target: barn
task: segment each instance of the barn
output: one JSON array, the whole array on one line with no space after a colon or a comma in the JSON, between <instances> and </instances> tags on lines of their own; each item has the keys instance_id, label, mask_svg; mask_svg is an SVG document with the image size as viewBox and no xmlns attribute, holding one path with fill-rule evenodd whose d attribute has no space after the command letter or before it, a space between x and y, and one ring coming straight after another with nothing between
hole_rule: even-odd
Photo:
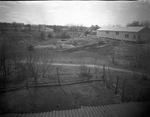
<instances>
[{"instance_id":1,"label":"barn","mask_svg":"<svg viewBox=\"0 0 150 117\"><path fill-rule=\"evenodd\" d=\"M125 41L129 41L141 43L139 42L145 42L150 41L150 29L146 27L141 27L137 26L135 27L109 27L99 28L97 31L97 37L101 37L109 39L115 39Z\"/></svg>"}]
</instances>

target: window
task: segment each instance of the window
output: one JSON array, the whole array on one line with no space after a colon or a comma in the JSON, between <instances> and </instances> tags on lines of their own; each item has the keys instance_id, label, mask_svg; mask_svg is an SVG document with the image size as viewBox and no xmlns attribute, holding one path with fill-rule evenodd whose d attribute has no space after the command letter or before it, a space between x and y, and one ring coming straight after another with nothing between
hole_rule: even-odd
<instances>
[{"instance_id":1,"label":"window","mask_svg":"<svg viewBox=\"0 0 150 117\"><path fill-rule=\"evenodd\" d=\"M116 35L119 35L119 32L116 32Z\"/></svg>"},{"instance_id":2,"label":"window","mask_svg":"<svg viewBox=\"0 0 150 117\"><path fill-rule=\"evenodd\" d=\"M141 38L140 34L138 38L140 39Z\"/></svg>"},{"instance_id":3,"label":"window","mask_svg":"<svg viewBox=\"0 0 150 117\"><path fill-rule=\"evenodd\" d=\"M125 38L129 38L129 34L125 34Z\"/></svg>"},{"instance_id":4,"label":"window","mask_svg":"<svg viewBox=\"0 0 150 117\"><path fill-rule=\"evenodd\" d=\"M106 34L109 34L108 30L107 32L106 30Z\"/></svg>"},{"instance_id":5,"label":"window","mask_svg":"<svg viewBox=\"0 0 150 117\"><path fill-rule=\"evenodd\" d=\"M136 37L136 35L134 35L134 40Z\"/></svg>"}]
</instances>

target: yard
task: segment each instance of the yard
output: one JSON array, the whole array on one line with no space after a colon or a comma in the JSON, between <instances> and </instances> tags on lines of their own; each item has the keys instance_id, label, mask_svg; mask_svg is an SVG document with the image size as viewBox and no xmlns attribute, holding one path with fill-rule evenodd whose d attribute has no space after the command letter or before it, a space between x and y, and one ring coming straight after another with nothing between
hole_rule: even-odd
<instances>
[{"instance_id":1,"label":"yard","mask_svg":"<svg viewBox=\"0 0 150 117\"><path fill-rule=\"evenodd\" d=\"M1 94L0 108L1 112L13 112L22 113L29 112L27 113L34 112L43 112L55 110L60 110L76 108L80 108L82 104L83 105L104 105L116 103L114 102L115 96L112 90L108 90L104 85L104 83L99 82L91 83L92 84L85 83L70 85L63 86L41 87L32 88L24 89L13 91L8 92ZM91 85L93 85L97 87L97 89L92 86Z\"/></svg>"},{"instance_id":2,"label":"yard","mask_svg":"<svg viewBox=\"0 0 150 117\"><path fill-rule=\"evenodd\" d=\"M119 77L118 87L123 93L123 88L124 80L127 79L125 84L124 93L125 101L136 101L140 94L140 100L144 101L149 99L149 87L150 81L148 77L144 78L142 75L135 73L141 70L134 67L130 65L135 61L132 57L135 51L131 51L140 46L132 43L123 43L119 41L111 40L104 40L99 38L87 37L81 38L59 39L52 39L43 41L35 40L32 36L28 34L20 33L16 39L15 34L9 34L8 39L12 37L16 40L13 47L18 49L12 49L8 51L8 55L13 52L19 56L10 56L14 59L10 59L15 63L9 65L11 66L9 70L12 70L6 79L0 79L2 81L0 86L1 90L0 103L0 113L11 112L17 112L21 113L26 112L42 112L47 111L68 109L75 108L79 108L82 104L83 106L88 105L104 105L116 103L121 102L121 97L122 93L115 94L112 89L106 87L106 81L104 84L103 79L104 73L103 69L103 65L105 65L105 77L111 78L113 84L117 85L117 77ZM30 44L34 47L32 52L28 52L27 48ZM22 88L18 88L15 90L11 90L12 88L17 86ZM33 69L27 70L31 65ZM17 70L15 66L19 67ZM31 76L29 72L33 73ZM33 55L36 58L32 58ZM10 91L6 91L7 88ZM2 73L0 75L3 76Z\"/></svg>"},{"instance_id":3,"label":"yard","mask_svg":"<svg viewBox=\"0 0 150 117\"><path fill-rule=\"evenodd\" d=\"M33 80L31 78L28 82L28 86L23 85L24 87L19 89L2 92L1 91L1 96L0 101L1 99L0 107L1 113L10 112L17 112L21 113L28 112L28 113L33 112L43 112L55 110L61 110L75 108L80 108L82 104L82 106L90 106L103 105L114 104L120 102L121 102L121 94L118 93L117 96L111 88L107 88L105 83L103 82L102 77L103 73L102 69L98 69L99 73L95 74L95 68L91 68L90 74L91 72L92 77L89 82L87 82L88 78L81 75L80 71L80 67L73 67L61 66L59 67L53 66L53 72L47 72L46 77L39 77L37 87ZM140 79L136 80L135 79L136 83L137 84L131 84L135 82L132 81L134 73L129 73L117 71L110 70L110 74L106 67L106 76L109 77L111 75L114 84L116 84L116 79L118 75L119 77L119 89L122 90L123 85L123 81L127 78L129 84L130 81L131 86L128 84L126 84L125 91L125 97L127 97L126 101L128 101L128 98L130 95L130 101L136 101L137 98L139 94L141 84ZM143 101L149 99L149 94L150 93L145 91L144 89L142 93L143 97ZM61 86L58 85L58 76L56 68L60 69L59 70L59 78ZM150 82L145 81L142 83L146 86L145 87L149 85ZM130 90L132 86L132 89L134 86L134 89ZM148 95L145 96L145 94L148 94ZM34 86L32 85L35 84Z\"/></svg>"}]
</instances>

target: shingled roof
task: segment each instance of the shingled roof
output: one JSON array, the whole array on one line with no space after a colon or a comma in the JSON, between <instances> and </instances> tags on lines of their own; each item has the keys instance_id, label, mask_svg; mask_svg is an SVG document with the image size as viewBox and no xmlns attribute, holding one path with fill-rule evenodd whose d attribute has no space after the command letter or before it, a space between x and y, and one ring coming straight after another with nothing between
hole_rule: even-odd
<instances>
[{"instance_id":1,"label":"shingled roof","mask_svg":"<svg viewBox=\"0 0 150 117\"><path fill-rule=\"evenodd\" d=\"M77 109L67 110L63 110L47 112L38 113L24 114L4 114L0 116L3 117L142 117L146 115L148 115L147 117L150 115L150 105L149 107L150 102L131 102L129 103L117 104L102 106L81 106L81 108Z\"/></svg>"},{"instance_id":2,"label":"shingled roof","mask_svg":"<svg viewBox=\"0 0 150 117\"><path fill-rule=\"evenodd\" d=\"M146 27L141 27L138 26L134 27L107 27L99 28L98 31L112 31L125 32L138 32L145 28Z\"/></svg>"}]
</instances>

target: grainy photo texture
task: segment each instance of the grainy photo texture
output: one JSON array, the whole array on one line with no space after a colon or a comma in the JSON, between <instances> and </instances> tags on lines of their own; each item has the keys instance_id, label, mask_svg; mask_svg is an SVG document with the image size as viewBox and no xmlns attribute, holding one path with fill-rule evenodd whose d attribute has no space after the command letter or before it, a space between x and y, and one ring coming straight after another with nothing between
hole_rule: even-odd
<instances>
[{"instance_id":1,"label":"grainy photo texture","mask_svg":"<svg viewBox=\"0 0 150 117\"><path fill-rule=\"evenodd\" d=\"M123 117L146 117L150 116L150 31L150 0L138 0L136 1L12 1L0 1L0 116L19 117L46 117Z\"/></svg>"}]
</instances>

